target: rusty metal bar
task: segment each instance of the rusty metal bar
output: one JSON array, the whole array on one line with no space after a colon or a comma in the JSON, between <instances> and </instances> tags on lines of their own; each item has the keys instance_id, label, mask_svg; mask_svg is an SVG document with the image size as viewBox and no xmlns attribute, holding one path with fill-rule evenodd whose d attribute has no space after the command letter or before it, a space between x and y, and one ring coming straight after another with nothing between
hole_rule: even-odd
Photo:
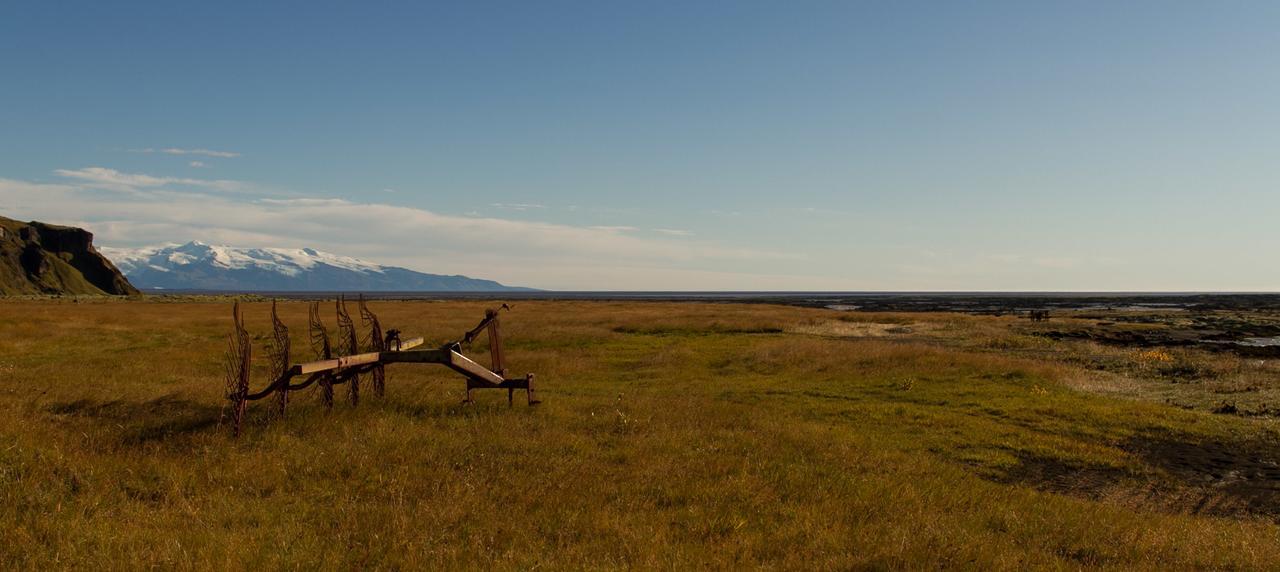
<instances>
[{"instance_id":1,"label":"rusty metal bar","mask_svg":"<svg viewBox=\"0 0 1280 572\"><path fill-rule=\"evenodd\" d=\"M506 370L504 366L503 351L500 330L500 321L496 311L493 318L488 325L488 338L491 362L491 370L499 375L505 375Z\"/></svg>"},{"instance_id":2,"label":"rusty metal bar","mask_svg":"<svg viewBox=\"0 0 1280 572\"><path fill-rule=\"evenodd\" d=\"M465 344L471 343L480 333L486 329L490 322L497 319L499 312L503 310L509 310L510 306L505 303L497 309L492 309L486 310L486 314L479 324L471 330L465 333L460 343Z\"/></svg>"},{"instance_id":3,"label":"rusty metal bar","mask_svg":"<svg viewBox=\"0 0 1280 572\"><path fill-rule=\"evenodd\" d=\"M287 371L292 375L303 375L346 368L359 365L371 364L380 362L391 363L398 360L385 359L395 354L404 353L409 349L420 345L424 342L423 338L417 337L403 342L402 346L406 350L385 352L371 352L324 360L295 364Z\"/></svg>"},{"instance_id":4,"label":"rusty metal bar","mask_svg":"<svg viewBox=\"0 0 1280 572\"><path fill-rule=\"evenodd\" d=\"M447 347L446 349L425 349L386 353L383 357L385 363L431 363L446 364L449 360Z\"/></svg>"},{"instance_id":5,"label":"rusty metal bar","mask_svg":"<svg viewBox=\"0 0 1280 572\"><path fill-rule=\"evenodd\" d=\"M406 351L426 343L423 337L414 337L401 342L398 350L384 350L384 353L394 354L402 351Z\"/></svg>"},{"instance_id":6,"label":"rusty metal bar","mask_svg":"<svg viewBox=\"0 0 1280 572\"><path fill-rule=\"evenodd\" d=\"M359 354L295 365L289 370L292 375L302 375L345 368L358 365L376 363L380 357L380 352L370 352L372 353Z\"/></svg>"}]
</instances>

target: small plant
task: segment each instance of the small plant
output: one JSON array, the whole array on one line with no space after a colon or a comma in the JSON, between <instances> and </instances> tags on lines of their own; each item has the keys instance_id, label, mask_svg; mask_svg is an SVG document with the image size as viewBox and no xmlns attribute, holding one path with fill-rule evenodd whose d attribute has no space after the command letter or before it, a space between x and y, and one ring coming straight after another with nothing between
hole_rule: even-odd
<instances>
[{"instance_id":1,"label":"small plant","mask_svg":"<svg viewBox=\"0 0 1280 572\"><path fill-rule=\"evenodd\" d=\"M615 402L615 422L613 432L616 434L624 434L629 432L633 427L632 419L625 414L622 410L622 401L623 395L619 393Z\"/></svg>"},{"instance_id":2,"label":"small plant","mask_svg":"<svg viewBox=\"0 0 1280 572\"><path fill-rule=\"evenodd\" d=\"M1157 348L1140 351L1137 355L1138 360L1144 365L1170 363L1174 362L1174 357L1166 350Z\"/></svg>"}]
</instances>

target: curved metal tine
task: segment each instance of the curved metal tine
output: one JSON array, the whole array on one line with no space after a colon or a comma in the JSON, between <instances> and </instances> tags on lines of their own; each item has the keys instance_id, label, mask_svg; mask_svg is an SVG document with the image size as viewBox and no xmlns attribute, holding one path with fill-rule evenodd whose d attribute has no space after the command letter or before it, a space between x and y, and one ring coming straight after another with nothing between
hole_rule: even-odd
<instances>
[{"instance_id":1,"label":"curved metal tine","mask_svg":"<svg viewBox=\"0 0 1280 572\"><path fill-rule=\"evenodd\" d=\"M336 303L337 317L339 330L338 345L339 357L353 355L358 352L358 335L346 307L344 296L339 296ZM348 388L348 397L352 406L357 406L359 401L359 388L360 376L356 374L351 376Z\"/></svg>"},{"instance_id":2,"label":"curved metal tine","mask_svg":"<svg viewBox=\"0 0 1280 572\"><path fill-rule=\"evenodd\" d=\"M272 382L279 384L276 392L274 414L279 417L284 417L288 398L288 383L279 383L290 367L290 357L291 343L288 328L278 317L277 303L273 300L271 315L273 330L273 336L268 347L268 354L270 361L270 371Z\"/></svg>"},{"instance_id":3,"label":"curved metal tine","mask_svg":"<svg viewBox=\"0 0 1280 572\"><path fill-rule=\"evenodd\" d=\"M369 328L369 332L362 345L366 351L382 351L385 349L382 330L377 315L369 309L362 294L358 301L358 307L363 325Z\"/></svg>"},{"instance_id":4,"label":"curved metal tine","mask_svg":"<svg viewBox=\"0 0 1280 572\"><path fill-rule=\"evenodd\" d=\"M332 359L333 355L329 334L320 317L320 303L316 301L311 303L309 310L309 329L311 345L317 359ZM320 388L320 397L326 408L332 408L334 395L332 374L324 372L317 381Z\"/></svg>"},{"instance_id":5,"label":"curved metal tine","mask_svg":"<svg viewBox=\"0 0 1280 572\"><path fill-rule=\"evenodd\" d=\"M231 420L233 436L239 435L247 403L247 399L252 349L251 342L243 324L243 318L238 301L233 304L233 333L228 336L228 346L224 364L225 378L224 376L226 398L231 401Z\"/></svg>"},{"instance_id":6,"label":"curved metal tine","mask_svg":"<svg viewBox=\"0 0 1280 572\"><path fill-rule=\"evenodd\" d=\"M386 345L380 323L376 315L367 306L362 294L358 304L362 322L368 329L368 336L365 341L364 347L369 351L381 352L386 351ZM375 395L382 398L385 393L385 367L380 361L371 370L370 375L373 385Z\"/></svg>"}]
</instances>

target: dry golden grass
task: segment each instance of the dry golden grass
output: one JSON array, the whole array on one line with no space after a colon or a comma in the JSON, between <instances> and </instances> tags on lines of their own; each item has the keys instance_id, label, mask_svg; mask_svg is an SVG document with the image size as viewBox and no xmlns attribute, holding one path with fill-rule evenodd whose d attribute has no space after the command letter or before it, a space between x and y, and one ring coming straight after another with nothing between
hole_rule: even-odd
<instances>
[{"instance_id":1,"label":"dry golden grass","mask_svg":"<svg viewBox=\"0 0 1280 572\"><path fill-rule=\"evenodd\" d=\"M230 302L27 301L0 302L0 568L559 568L1079 568L1268 568L1280 561L1275 491L1267 488L1277 437L1273 424L1082 392L1067 385L1097 372L1090 360L1114 360L1128 368L1112 376L1141 375L1141 355L1031 337L1014 320L940 314L857 314L763 305L577 302L521 302L504 321L508 362L516 372L537 372L544 405L507 407L505 394L478 392L478 405L461 407L462 382L442 367L399 365L390 369L387 396L325 413L309 396L299 396L285 421L264 425L265 403L254 403L244 437L233 441L218 423L221 404L220 355L229 326ZM488 303L373 302L384 324L440 343L472 326ZM306 305L287 301L280 306L297 348L305 348ZM267 341L268 303L247 304L247 327ZM1226 477L1198 481L1224 462Z\"/></svg>"}]
</instances>

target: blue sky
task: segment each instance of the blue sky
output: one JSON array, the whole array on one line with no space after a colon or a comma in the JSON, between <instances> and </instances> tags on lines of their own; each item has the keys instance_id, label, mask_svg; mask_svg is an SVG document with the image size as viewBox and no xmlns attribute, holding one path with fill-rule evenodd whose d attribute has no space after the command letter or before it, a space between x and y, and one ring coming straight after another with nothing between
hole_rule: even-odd
<instances>
[{"instance_id":1,"label":"blue sky","mask_svg":"<svg viewBox=\"0 0 1280 572\"><path fill-rule=\"evenodd\" d=\"M378 3L10 2L0 5L0 215L75 224L93 229L102 245L127 247L195 239L240 246L308 246L430 272L463 274L552 289L781 290L1280 290L1280 265L1269 261L1280 245L1280 4L1272 2L649 2Z\"/></svg>"}]
</instances>

